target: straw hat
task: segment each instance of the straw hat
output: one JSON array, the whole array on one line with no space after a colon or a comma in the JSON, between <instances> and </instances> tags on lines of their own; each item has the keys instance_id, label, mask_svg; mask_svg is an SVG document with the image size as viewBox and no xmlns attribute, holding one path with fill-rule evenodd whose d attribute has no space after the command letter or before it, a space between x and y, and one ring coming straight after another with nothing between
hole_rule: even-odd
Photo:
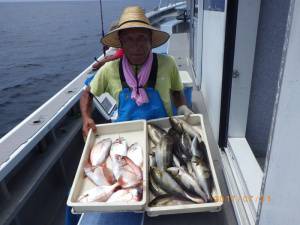
<instances>
[{"instance_id":1,"label":"straw hat","mask_svg":"<svg viewBox=\"0 0 300 225\"><path fill-rule=\"evenodd\" d=\"M123 30L131 28L143 28L150 29L152 32L152 48L155 48L165 43L169 38L169 34L165 32L159 30L151 25L149 20L145 15L145 13L143 9L138 6L133 6L125 8L120 18L117 28L111 31L104 36L101 40L102 44L112 47L119 48L121 47L121 42L120 44L118 32L121 30Z\"/></svg>"}]
</instances>

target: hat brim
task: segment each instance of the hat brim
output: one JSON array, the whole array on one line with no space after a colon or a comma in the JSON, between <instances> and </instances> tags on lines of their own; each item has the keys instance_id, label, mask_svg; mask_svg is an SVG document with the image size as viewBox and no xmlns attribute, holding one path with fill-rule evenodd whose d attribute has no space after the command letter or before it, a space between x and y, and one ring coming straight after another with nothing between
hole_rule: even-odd
<instances>
[{"instance_id":1,"label":"hat brim","mask_svg":"<svg viewBox=\"0 0 300 225\"><path fill-rule=\"evenodd\" d=\"M122 30L130 29L135 28L141 28L148 29L152 31L152 48L155 48L160 46L166 42L167 42L170 36L167 32L161 31L154 27L150 25L138 22L130 22L108 33L101 39L101 43L104 45L111 47L117 48L121 48L121 44L119 38L119 31Z\"/></svg>"}]
</instances>

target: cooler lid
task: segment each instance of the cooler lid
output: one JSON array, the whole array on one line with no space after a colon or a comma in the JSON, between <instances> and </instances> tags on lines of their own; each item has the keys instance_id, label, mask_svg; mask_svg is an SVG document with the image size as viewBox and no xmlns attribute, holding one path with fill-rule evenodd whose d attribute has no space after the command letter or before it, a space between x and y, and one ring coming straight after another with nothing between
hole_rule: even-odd
<instances>
[{"instance_id":1,"label":"cooler lid","mask_svg":"<svg viewBox=\"0 0 300 225\"><path fill-rule=\"evenodd\" d=\"M179 71L180 76L183 84L185 88L186 87L192 87L193 85L193 81L190 76L188 72L186 71Z\"/></svg>"}]
</instances>

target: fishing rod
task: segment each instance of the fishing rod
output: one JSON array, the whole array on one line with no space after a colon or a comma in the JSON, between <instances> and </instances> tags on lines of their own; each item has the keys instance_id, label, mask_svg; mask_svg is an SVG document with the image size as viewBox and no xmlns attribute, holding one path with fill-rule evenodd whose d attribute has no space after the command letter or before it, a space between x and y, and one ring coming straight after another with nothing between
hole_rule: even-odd
<instances>
[{"instance_id":1,"label":"fishing rod","mask_svg":"<svg viewBox=\"0 0 300 225\"><path fill-rule=\"evenodd\" d=\"M105 34L104 33L103 17L102 2L102 0L99 0L100 6L100 13L101 23L102 37L103 38ZM106 56L106 48L103 44L102 46L104 46L102 48L104 56Z\"/></svg>"}]
</instances>

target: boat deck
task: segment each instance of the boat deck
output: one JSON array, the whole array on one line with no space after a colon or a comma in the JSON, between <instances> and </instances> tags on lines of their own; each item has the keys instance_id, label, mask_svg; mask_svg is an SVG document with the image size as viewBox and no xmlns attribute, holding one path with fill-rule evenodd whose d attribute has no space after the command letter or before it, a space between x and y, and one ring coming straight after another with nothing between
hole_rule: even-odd
<instances>
[{"instance_id":1,"label":"boat deck","mask_svg":"<svg viewBox=\"0 0 300 225\"><path fill-rule=\"evenodd\" d=\"M231 202L225 200L222 210L218 212L193 213L187 214L167 215L155 217L150 217L145 214L144 218L141 223L144 225L172 225L170 224L185 225L237 225L233 208ZM229 195L223 172L220 151L214 137L213 136L212 129L208 121L208 116L201 92L194 85L193 90L193 110L194 112L203 114L208 140L210 144L211 151L222 194L224 196L229 196ZM178 34L173 34L170 39L169 44L168 53L174 57L179 68L179 70L187 70L193 79L193 70L189 62L188 57L189 52L188 45L188 37L186 33L180 33ZM109 225L109 221L103 219L100 213L84 213L77 225L98 225L102 224ZM133 221L120 221L120 224L140 224ZM182 44L178 45L178 43L186 43ZM117 212L115 216L118 216Z\"/></svg>"}]
</instances>

